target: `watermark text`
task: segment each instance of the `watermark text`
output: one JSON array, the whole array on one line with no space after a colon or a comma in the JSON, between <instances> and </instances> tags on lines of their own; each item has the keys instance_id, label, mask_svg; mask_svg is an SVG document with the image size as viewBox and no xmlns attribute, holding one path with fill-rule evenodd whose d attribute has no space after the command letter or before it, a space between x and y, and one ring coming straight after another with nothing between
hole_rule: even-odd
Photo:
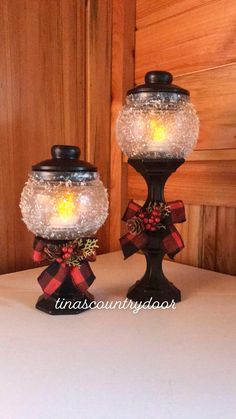
<instances>
[{"instance_id":1,"label":"watermark text","mask_svg":"<svg viewBox=\"0 0 236 419\"><path fill-rule=\"evenodd\" d=\"M71 310L85 310L89 309L108 310L113 310L117 309L122 310L131 310L134 314L138 314L140 310L159 309L165 310L168 309L176 309L176 304L174 300L169 303L168 301L158 302L153 300L152 296L148 301L144 302L135 302L126 298L125 300L109 301L88 301L86 300L82 301L78 300L74 301L68 300L64 298L58 298L55 304L55 309L62 310L68 309Z\"/></svg>"}]
</instances>

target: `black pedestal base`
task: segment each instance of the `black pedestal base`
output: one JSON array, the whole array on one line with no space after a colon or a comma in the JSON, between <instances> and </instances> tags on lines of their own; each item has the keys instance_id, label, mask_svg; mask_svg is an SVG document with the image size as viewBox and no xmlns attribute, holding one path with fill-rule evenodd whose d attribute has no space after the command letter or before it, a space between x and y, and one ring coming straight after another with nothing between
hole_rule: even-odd
<instances>
[{"instance_id":1,"label":"black pedestal base","mask_svg":"<svg viewBox=\"0 0 236 419\"><path fill-rule=\"evenodd\" d=\"M39 310L52 315L67 315L78 314L83 312L89 309L90 303L94 301L93 295L88 292L82 294L79 292L72 295L64 297L57 294L54 294L46 300L42 294L38 300L35 307Z\"/></svg>"},{"instance_id":2,"label":"black pedestal base","mask_svg":"<svg viewBox=\"0 0 236 419\"><path fill-rule=\"evenodd\" d=\"M151 304L158 301L161 305L163 302L168 302L169 306L173 301L176 303L181 301L181 293L179 289L175 287L172 283L166 280L165 287L152 289L146 286L147 284L141 280L138 280L134 285L130 287L127 294L127 298L128 298L136 302L140 302L142 303L147 302L151 300Z\"/></svg>"}]
</instances>

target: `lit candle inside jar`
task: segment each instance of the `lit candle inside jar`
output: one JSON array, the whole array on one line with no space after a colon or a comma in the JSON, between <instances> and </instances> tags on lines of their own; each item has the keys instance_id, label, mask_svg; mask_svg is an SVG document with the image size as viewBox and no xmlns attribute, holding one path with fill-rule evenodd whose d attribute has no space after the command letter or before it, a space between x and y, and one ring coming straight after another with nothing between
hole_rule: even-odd
<instances>
[{"instance_id":1,"label":"lit candle inside jar","mask_svg":"<svg viewBox=\"0 0 236 419\"><path fill-rule=\"evenodd\" d=\"M50 220L50 226L54 228L56 228L73 227L78 221L78 214L76 198L74 193L70 192L66 192L66 193L58 198L57 199L55 205L55 209L56 215L52 216Z\"/></svg>"},{"instance_id":2,"label":"lit candle inside jar","mask_svg":"<svg viewBox=\"0 0 236 419\"><path fill-rule=\"evenodd\" d=\"M149 151L156 151L165 152L169 150L168 139L167 130L165 126L163 125L158 121L154 119L151 119L150 122L149 136L150 140L148 146Z\"/></svg>"}]
</instances>

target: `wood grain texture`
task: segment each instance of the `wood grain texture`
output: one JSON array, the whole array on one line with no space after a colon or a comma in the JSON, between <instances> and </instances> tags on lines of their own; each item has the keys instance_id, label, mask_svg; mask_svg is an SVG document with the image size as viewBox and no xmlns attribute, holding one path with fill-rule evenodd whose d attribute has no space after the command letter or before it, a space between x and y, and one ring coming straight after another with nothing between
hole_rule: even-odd
<instances>
[{"instance_id":1,"label":"wood grain texture","mask_svg":"<svg viewBox=\"0 0 236 419\"><path fill-rule=\"evenodd\" d=\"M235 116L236 100L236 64L219 68L176 78L176 83L189 89L191 96L191 100L195 106L200 120L200 133L196 149L200 150L236 148L236 120Z\"/></svg>"},{"instance_id":2,"label":"wood grain texture","mask_svg":"<svg viewBox=\"0 0 236 419\"><path fill-rule=\"evenodd\" d=\"M231 208L196 205L185 205L187 221L185 223L177 225L178 230L182 236L186 247L175 257L175 261L191 265L232 275L236 275L236 260L235 256L236 248L235 230L236 222L236 208Z\"/></svg>"},{"instance_id":3,"label":"wood grain texture","mask_svg":"<svg viewBox=\"0 0 236 419\"><path fill-rule=\"evenodd\" d=\"M0 244L1 258L1 272L24 269L31 266L32 237L21 220L19 206L20 194L32 164L49 156L51 144L75 144L79 145L83 152L85 148L84 126L85 116L84 96L80 92L81 86L84 86L84 46L81 42L85 34L85 2L73 0L64 1L28 0L24 1L18 0L11 1L3 0L0 4L0 73L1 87L0 91L1 151L0 184L1 201L0 216L1 240Z\"/></svg>"},{"instance_id":4,"label":"wood grain texture","mask_svg":"<svg viewBox=\"0 0 236 419\"><path fill-rule=\"evenodd\" d=\"M185 223L177 224L176 227L184 240L185 248L175 256L175 261L177 262L186 264L194 266L201 266L202 262L202 227L203 207L200 205L185 205L186 219L187 220Z\"/></svg>"},{"instance_id":5,"label":"wood grain texture","mask_svg":"<svg viewBox=\"0 0 236 419\"><path fill-rule=\"evenodd\" d=\"M111 111L112 39L112 0L54 0L50 1L44 0L3 0L0 5L0 65L1 93L0 114L1 122L0 193L4 198L0 204L0 225L5 242L1 241L0 248L2 255L1 272L23 269L32 266L31 256L33 235L26 231L26 227L20 220L21 216L18 205L22 188L32 164L49 156L52 143L80 145L82 158L86 158L97 166L104 184L109 190L112 170L113 214L115 210L115 199L121 202L125 194L127 182L120 181L121 175L124 180L124 172L120 168L120 174L116 172L117 151L114 141L110 137L111 124L110 115ZM123 17L122 31L117 20L115 32L118 39L113 43L119 51L119 37L123 37L123 45L118 55L114 51L114 78L116 85L116 93L115 106L122 101L119 90L119 72L115 64L123 60L124 71L123 80L125 90L133 84L133 69L129 74L128 67L134 58L132 49L124 39L129 32L134 34L134 1L131 8L125 3L115 2L116 19ZM110 244L110 218L99 233L100 252L108 252ZM118 231L113 230L111 242L118 238ZM116 214L113 223L114 230L121 214ZM21 246L16 242L21 238ZM132 73L129 82L127 75ZM111 163L111 154L114 167Z\"/></svg>"},{"instance_id":6,"label":"wood grain texture","mask_svg":"<svg viewBox=\"0 0 236 419\"><path fill-rule=\"evenodd\" d=\"M236 223L236 208L232 208L218 207L217 210L217 228L216 235L217 233L216 248L216 269L217 271L231 274L236 275L236 256L235 258L236 250L236 237L235 233Z\"/></svg>"},{"instance_id":7,"label":"wood grain texture","mask_svg":"<svg viewBox=\"0 0 236 419\"><path fill-rule=\"evenodd\" d=\"M159 68L167 69L176 75L180 75L232 63L236 61L236 40L235 36L236 24L236 9L234 0L217 0L201 3L199 7L188 8L188 12L174 15L169 18L144 27L136 32L136 62L135 77L136 81L140 81L147 70ZM148 8L149 2L145 2ZM150 16L153 10L150 9ZM189 5L193 2L190 0Z\"/></svg>"},{"instance_id":8,"label":"wood grain texture","mask_svg":"<svg viewBox=\"0 0 236 419\"><path fill-rule=\"evenodd\" d=\"M236 128L235 110L236 106L236 4L234 0L158 0L137 0L136 11L135 83L142 83L145 72L155 69L165 69L173 73L175 83L188 89L200 119L200 134L196 149L187 159L186 163L167 181L166 200L182 199L186 205L187 223L178 226L186 245L185 249L176 257L176 261L227 273L235 274L235 218L236 196ZM128 197L138 200L146 199L146 185L139 175L129 166L128 171Z\"/></svg>"},{"instance_id":9,"label":"wood grain texture","mask_svg":"<svg viewBox=\"0 0 236 419\"><path fill-rule=\"evenodd\" d=\"M134 49L135 27L135 0L130 1L123 0L119 1L113 1L113 14L112 37L112 95L111 118L111 144L110 195L110 251L118 250L122 227L121 222L121 218L127 203L127 165L123 163L122 153L116 142L116 120L120 109L124 101L127 90L133 86L134 76Z\"/></svg>"},{"instance_id":10,"label":"wood grain texture","mask_svg":"<svg viewBox=\"0 0 236 419\"><path fill-rule=\"evenodd\" d=\"M12 117L11 110L11 97L9 93L11 90L10 63L10 56L8 26L7 6L5 2L0 2L0 19L2 23L0 26L0 78L1 82L0 95L0 109L1 131L0 142L1 146L0 161L0 194L1 198L0 203L0 221L1 237L0 241L1 261L1 272L14 271L15 269L15 218L13 217L14 211L15 190L14 185L14 174L13 170L9 170L9 164L13 169L14 165L13 152L13 132L12 127L9 121Z\"/></svg>"},{"instance_id":11,"label":"wood grain texture","mask_svg":"<svg viewBox=\"0 0 236 419\"><path fill-rule=\"evenodd\" d=\"M81 158L85 158L86 141L85 136L85 85L85 76L86 46L85 42L86 32L86 20L85 1L73 1L61 0L62 43L61 47L62 53L63 87L63 99L64 121L65 144L79 144L81 151Z\"/></svg>"},{"instance_id":12,"label":"wood grain texture","mask_svg":"<svg viewBox=\"0 0 236 419\"><path fill-rule=\"evenodd\" d=\"M196 150L192 152L190 156L187 157L187 161L213 161L211 160L218 161L228 161L226 160L235 161L236 159L236 149L222 149L218 150Z\"/></svg>"},{"instance_id":13,"label":"wood grain texture","mask_svg":"<svg viewBox=\"0 0 236 419\"><path fill-rule=\"evenodd\" d=\"M200 7L209 2L209 0L173 0L169 1L165 0L147 0L136 0L136 27L138 30L143 27L158 23L164 20L177 16L181 14L186 14L190 11Z\"/></svg>"},{"instance_id":14,"label":"wood grain texture","mask_svg":"<svg viewBox=\"0 0 236 419\"><path fill-rule=\"evenodd\" d=\"M166 185L166 200L182 199L187 204L223 206L230 207L236 206L236 166L234 161L223 161L219 163L218 161L187 161L184 165L179 168L169 179ZM132 198L141 200L146 198L146 185L143 179L130 166L128 169L128 199Z\"/></svg>"},{"instance_id":15,"label":"wood grain texture","mask_svg":"<svg viewBox=\"0 0 236 419\"><path fill-rule=\"evenodd\" d=\"M112 0L89 0L87 3L87 20L86 43L86 154L87 160L93 163L97 166L103 182L106 187L109 188L110 182L110 127L111 91L111 53L112 19ZM109 226L110 220L108 218L105 224L98 232L99 246L99 252L103 253L109 251Z\"/></svg>"},{"instance_id":16,"label":"wood grain texture","mask_svg":"<svg viewBox=\"0 0 236 419\"><path fill-rule=\"evenodd\" d=\"M215 270L221 272L236 275L236 257L235 259L236 247L235 231L236 223L236 208L204 206L203 212L202 229L203 238L202 255L202 262L201 267L206 269Z\"/></svg>"},{"instance_id":17,"label":"wood grain texture","mask_svg":"<svg viewBox=\"0 0 236 419\"><path fill-rule=\"evenodd\" d=\"M202 249L202 260L201 267L211 270L216 270L216 240L217 218L217 207L213 206L203 206L202 229L202 240L203 244Z\"/></svg>"}]
</instances>

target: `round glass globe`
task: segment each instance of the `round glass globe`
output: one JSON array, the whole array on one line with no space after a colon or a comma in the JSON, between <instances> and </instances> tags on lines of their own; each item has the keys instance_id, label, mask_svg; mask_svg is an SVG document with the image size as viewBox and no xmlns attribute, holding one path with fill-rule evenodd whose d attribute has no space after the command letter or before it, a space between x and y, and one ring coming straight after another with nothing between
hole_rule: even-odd
<instances>
[{"instance_id":1,"label":"round glass globe","mask_svg":"<svg viewBox=\"0 0 236 419\"><path fill-rule=\"evenodd\" d=\"M56 175L49 180L44 179L39 172L32 172L22 191L20 205L23 219L29 230L37 236L48 239L61 240L68 240L90 236L95 234L105 221L108 214L108 201L107 192L100 179L98 173L84 174L83 175L74 173L66 177Z\"/></svg>"},{"instance_id":2,"label":"round glass globe","mask_svg":"<svg viewBox=\"0 0 236 419\"><path fill-rule=\"evenodd\" d=\"M117 141L122 151L131 158L148 158L152 159L165 158L177 159L184 158L190 154L196 144L199 130L199 120L196 112L187 95L170 92L149 92L151 93L133 94L127 96L126 103L120 111L117 121Z\"/></svg>"}]
</instances>

